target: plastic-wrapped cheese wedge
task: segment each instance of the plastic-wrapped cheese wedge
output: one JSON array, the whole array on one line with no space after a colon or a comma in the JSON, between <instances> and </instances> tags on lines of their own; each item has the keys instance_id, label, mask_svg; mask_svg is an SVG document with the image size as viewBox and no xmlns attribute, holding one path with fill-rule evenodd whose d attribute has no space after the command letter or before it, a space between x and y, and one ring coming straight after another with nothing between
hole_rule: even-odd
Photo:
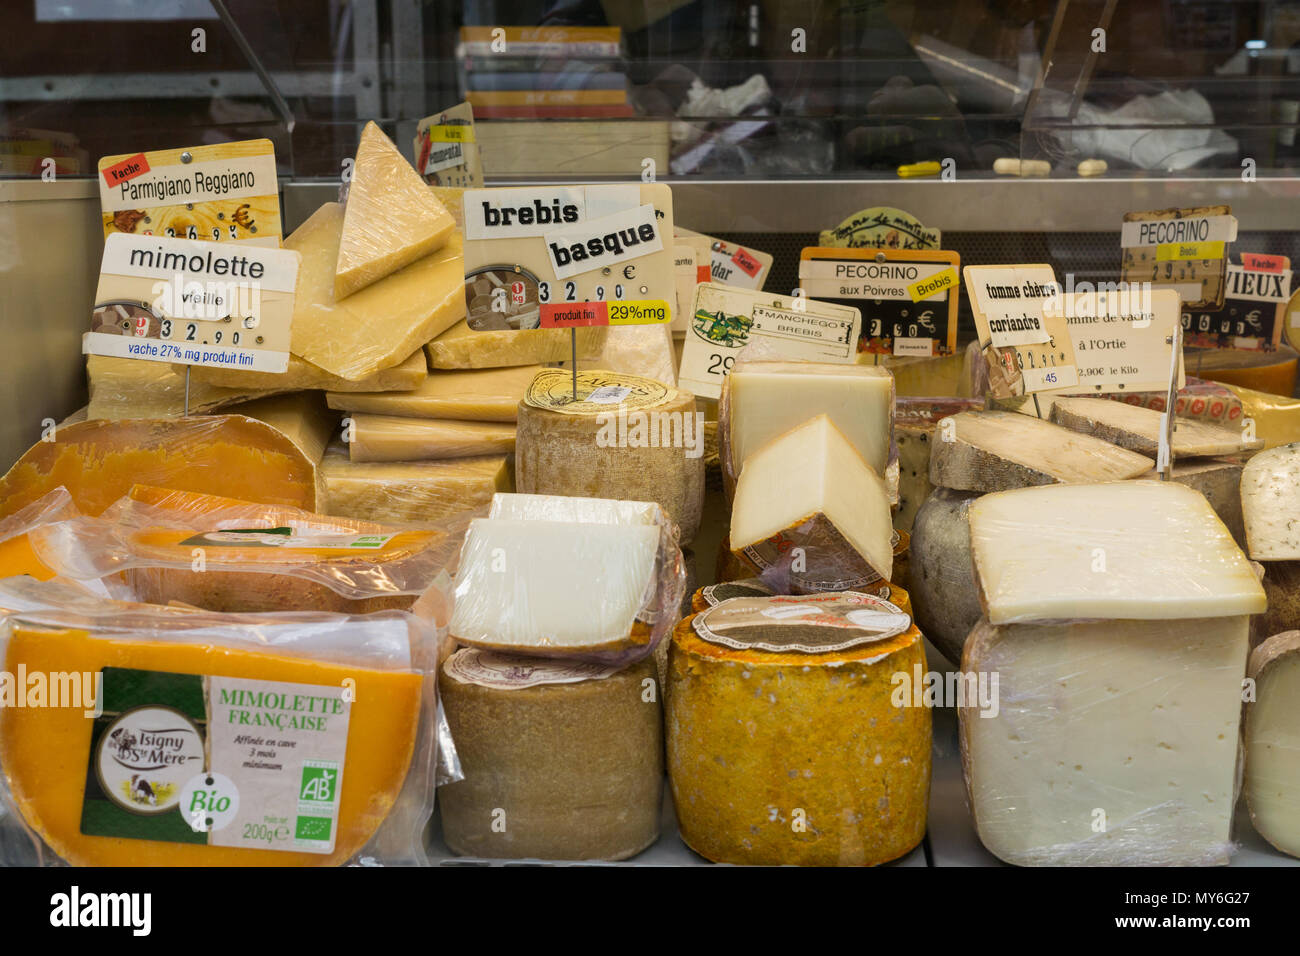
<instances>
[{"instance_id":1,"label":"plastic-wrapped cheese wedge","mask_svg":"<svg viewBox=\"0 0 1300 956\"><path fill-rule=\"evenodd\" d=\"M442 702L465 778L439 788L438 795L444 840L455 853L486 858L534 858L556 860L619 860L635 855L658 839L663 786L662 693L655 688L655 667L650 658L627 666L544 659L465 648L453 655L441 669L439 685Z\"/></svg>"},{"instance_id":2,"label":"plastic-wrapped cheese wedge","mask_svg":"<svg viewBox=\"0 0 1300 956\"><path fill-rule=\"evenodd\" d=\"M455 555L456 539L444 529L404 529L310 513L302 510L139 486L98 517L80 517L36 528L31 533L35 553L61 576L84 580L106 578L111 586L121 581L127 599L156 604L180 603L222 612L321 611L358 614L387 609L409 609Z\"/></svg>"},{"instance_id":3,"label":"plastic-wrapped cheese wedge","mask_svg":"<svg viewBox=\"0 0 1300 956\"><path fill-rule=\"evenodd\" d=\"M438 460L511 453L515 450L515 426L510 423L424 419L358 413L351 415L352 433L348 451L353 462Z\"/></svg>"},{"instance_id":4,"label":"plastic-wrapped cheese wedge","mask_svg":"<svg viewBox=\"0 0 1300 956\"><path fill-rule=\"evenodd\" d=\"M869 594L831 593L807 596L733 598L680 622L673 633L666 704L667 765L682 838L692 848L713 861L762 865L873 865L899 858L917 846L925 833L931 754L931 711L913 694L899 694L896 673L916 681L926 669L921 635L897 607Z\"/></svg>"},{"instance_id":5,"label":"plastic-wrapped cheese wedge","mask_svg":"<svg viewBox=\"0 0 1300 956\"><path fill-rule=\"evenodd\" d=\"M1023 865L1185 865L1226 863L1230 854L1242 685L1249 642L1249 615L1264 610L1264 595L1247 561L1202 495L1178 484L1127 481L1103 484L1036 487L983 496L970 504L971 541L985 614L964 645L963 671L998 675L1000 705L993 710L962 703L959 712L966 783L979 837L1002 860Z\"/></svg>"},{"instance_id":6,"label":"plastic-wrapped cheese wedge","mask_svg":"<svg viewBox=\"0 0 1300 956\"><path fill-rule=\"evenodd\" d=\"M775 567L788 575L792 586L801 591L849 589L876 579L891 579L893 528L886 485L827 415L819 415L748 455L736 486L731 518L730 545L735 555L761 573Z\"/></svg>"},{"instance_id":7,"label":"plastic-wrapped cheese wedge","mask_svg":"<svg viewBox=\"0 0 1300 956\"><path fill-rule=\"evenodd\" d=\"M619 660L643 656L651 650L657 635L652 623L681 601L680 552L670 580L659 581L661 534L671 540L669 529L647 525L614 525L568 522L476 518L469 526L457 574L450 634L462 643L483 648L558 657ZM675 591L675 597L665 603L663 593Z\"/></svg>"},{"instance_id":8,"label":"plastic-wrapped cheese wedge","mask_svg":"<svg viewBox=\"0 0 1300 956\"><path fill-rule=\"evenodd\" d=\"M661 508L656 503L648 502L566 496L513 493L500 493L492 497L488 517L494 519L558 521L584 523L630 525L658 525L664 523L665 517Z\"/></svg>"},{"instance_id":9,"label":"plastic-wrapped cheese wedge","mask_svg":"<svg viewBox=\"0 0 1300 956\"><path fill-rule=\"evenodd\" d=\"M76 612L28 610L8 615L0 627L0 655L8 672L74 675L80 682L52 683L44 706L0 707L0 829L10 830L0 845L15 854L37 845L40 863L91 866L315 866L342 864L363 854L391 864L418 864L426 859L419 835L430 814L434 692L424 686L433 665L432 633L422 621L397 611L357 617L324 614L226 615L106 602L99 608L79 607Z\"/></svg>"},{"instance_id":10,"label":"plastic-wrapped cheese wedge","mask_svg":"<svg viewBox=\"0 0 1300 956\"><path fill-rule=\"evenodd\" d=\"M609 329L601 327L590 327L571 329L472 329L463 318L425 345L431 369L477 369L540 364L570 360L575 341L579 360L594 361L601 353Z\"/></svg>"},{"instance_id":11,"label":"plastic-wrapped cheese wedge","mask_svg":"<svg viewBox=\"0 0 1300 956\"><path fill-rule=\"evenodd\" d=\"M385 393L410 391L420 386L427 378L427 361L423 349L419 348L401 362L359 380L350 380L330 373L291 353L287 371L282 374L220 367L194 366L191 373L193 381L211 386L234 388L255 388L271 392L307 390L326 390L332 392L368 392Z\"/></svg>"},{"instance_id":12,"label":"plastic-wrapped cheese wedge","mask_svg":"<svg viewBox=\"0 0 1300 956\"><path fill-rule=\"evenodd\" d=\"M1272 635L1251 653L1247 674L1255 682L1254 699L1246 703L1244 744L1245 770L1243 786L1254 828L1274 847L1292 856L1300 856L1300 723L1295 716L1300 697L1300 630Z\"/></svg>"},{"instance_id":13,"label":"plastic-wrapped cheese wedge","mask_svg":"<svg viewBox=\"0 0 1300 956\"><path fill-rule=\"evenodd\" d=\"M97 420L58 427L53 441L38 441L0 480L0 517L12 514L60 485L67 488L80 512L97 515L138 483L206 493L239 495L259 501L313 509L316 501L316 461L288 436L265 422L239 415L171 419Z\"/></svg>"},{"instance_id":14,"label":"plastic-wrapped cheese wedge","mask_svg":"<svg viewBox=\"0 0 1300 956\"><path fill-rule=\"evenodd\" d=\"M72 502L71 496L64 488L60 487L0 521L0 578L24 575L40 580L47 580L56 574L37 554L31 544L31 533L48 524L78 517L79 513Z\"/></svg>"},{"instance_id":15,"label":"plastic-wrapped cheese wedge","mask_svg":"<svg viewBox=\"0 0 1300 956\"><path fill-rule=\"evenodd\" d=\"M1164 415L1154 410L1101 398L1059 398L1054 399L1050 413L1052 421L1074 431L1090 435L1142 454L1154 457L1157 453ZM1264 447L1260 438L1246 438L1242 428L1180 418L1175 421L1171 452L1174 458L1184 458L1235 454Z\"/></svg>"},{"instance_id":16,"label":"plastic-wrapped cheese wedge","mask_svg":"<svg viewBox=\"0 0 1300 956\"><path fill-rule=\"evenodd\" d=\"M87 414L88 419L119 419L180 417L186 414L186 377L184 367L158 362L94 355L88 355L86 365L89 395ZM274 390L246 386L227 388L192 379L188 393L188 408L191 415L206 413L240 402L271 394Z\"/></svg>"},{"instance_id":17,"label":"plastic-wrapped cheese wedge","mask_svg":"<svg viewBox=\"0 0 1300 956\"><path fill-rule=\"evenodd\" d=\"M434 193L373 120L364 126L352 171L336 266L334 296L340 300L444 246L455 229L455 222Z\"/></svg>"},{"instance_id":18,"label":"plastic-wrapped cheese wedge","mask_svg":"<svg viewBox=\"0 0 1300 956\"><path fill-rule=\"evenodd\" d=\"M345 445L337 441L328 448L320 468L324 502L319 510L327 514L391 524L422 524L485 506L496 492L511 488L509 457L504 455L453 459L441 461L389 462L351 462Z\"/></svg>"},{"instance_id":19,"label":"plastic-wrapped cheese wedge","mask_svg":"<svg viewBox=\"0 0 1300 956\"><path fill-rule=\"evenodd\" d=\"M454 371L438 371L422 376L418 386L407 392L332 392L327 396L329 407L340 410L383 415L468 421L513 422L517 420L517 406L540 367L535 364L512 368Z\"/></svg>"}]
</instances>

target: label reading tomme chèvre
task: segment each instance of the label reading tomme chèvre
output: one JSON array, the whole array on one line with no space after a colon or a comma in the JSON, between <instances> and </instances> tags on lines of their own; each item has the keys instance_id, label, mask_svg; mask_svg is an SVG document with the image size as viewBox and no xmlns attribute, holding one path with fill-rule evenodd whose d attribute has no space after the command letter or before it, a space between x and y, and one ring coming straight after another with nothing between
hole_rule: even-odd
<instances>
[{"instance_id":1,"label":"label reading tomme ch\u00e8vre","mask_svg":"<svg viewBox=\"0 0 1300 956\"><path fill-rule=\"evenodd\" d=\"M335 848L351 706L343 687L338 687L119 668L102 669L102 714L94 719L80 830L87 835L230 847L328 854Z\"/></svg>"}]
</instances>

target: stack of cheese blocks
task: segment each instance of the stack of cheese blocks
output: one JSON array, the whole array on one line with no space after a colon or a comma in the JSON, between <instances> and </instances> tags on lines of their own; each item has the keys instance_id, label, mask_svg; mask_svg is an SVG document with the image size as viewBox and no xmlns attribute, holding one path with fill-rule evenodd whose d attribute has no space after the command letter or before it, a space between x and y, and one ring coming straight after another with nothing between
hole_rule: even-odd
<instances>
[{"instance_id":1,"label":"stack of cheese blocks","mask_svg":"<svg viewBox=\"0 0 1300 956\"><path fill-rule=\"evenodd\" d=\"M430 372L425 346L462 324L466 313L461 232L440 196L456 209L456 191L429 188L377 125L365 125L348 184L346 203L325 203L282 243L301 256L293 310L289 368L282 374L194 366L188 387L183 366L91 356L88 366L91 384L90 419L164 419L183 415L188 391L190 415L219 409L243 412L248 399L274 402L288 423L289 435L313 461L319 481L318 511L382 523L427 521L487 503L493 493L510 488L510 457L513 450L513 412L528 372L484 381L470 373ZM341 409L352 417L342 441L326 447L321 438L338 428ZM252 495L253 490L230 485L226 493Z\"/></svg>"},{"instance_id":2,"label":"stack of cheese blocks","mask_svg":"<svg viewBox=\"0 0 1300 956\"><path fill-rule=\"evenodd\" d=\"M1022 402L1018 411L998 409L961 411L933 421L922 435L929 440L915 449L928 455L928 483L932 489L915 514L911 531L909 589L920 627L937 649L955 665L961 658L963 644L980 614L971 558L969 516L970 505L984 494L1040 485L1094 483L1155 477L1155 461L1162 414L1108 399L1041 397L1038 406ZM1238 543L1243 539L1239 493L1244 456L1263 444L1237 428L1178 418L1174 432L1172 481L1202 493ZM913 404L927 406L933 400L919 399Z\"/></svg>"},{"instance_id":3,"label":"stack of cheese blocks","mask_svg":"<svg viewBox=\"0 0 1300 956\"><path fill-rule=\"evenodd\" d=\"M440 694L465 777L438 790L445 842L457 854L489 858L535 858L553 860L619 860L637 854L658 839L662 793L663 757L661 698L650 644L675 618L680 598L681 558L660 507L653 503L521 494L495 495L488 518L471 521L457 573L449 633L463 648L450 657L440 670Z\"/></svg>"}]
</instances>

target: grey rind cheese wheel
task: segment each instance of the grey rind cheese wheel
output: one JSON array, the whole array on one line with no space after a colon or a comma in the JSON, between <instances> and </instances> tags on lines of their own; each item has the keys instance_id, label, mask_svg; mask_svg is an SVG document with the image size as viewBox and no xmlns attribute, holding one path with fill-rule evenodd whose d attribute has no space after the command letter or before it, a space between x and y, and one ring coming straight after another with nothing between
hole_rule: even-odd
<instances>
[{"instance_id":1,"label":"grey rind cheese wheel","mask_svg":"<svg viewBox=\"0 0 1300 956\"><path fill-rule=\"evenodd\" d=\"M519 405L516 441L516 489L525 493L657 502L680 529L680 544L689 545L698 530L703 502L704 458L695 448L667 447L622 447L597 440L602 430L611 431L606 416L619 410L612 405L609 412L598 414L569 414L535 407L522 400ZM670 414L677 418L695 415L695 398L690 392L674 388L665 402L645 411Z\"/></svg>"},{"instance_id":2,"label":"grey rind cheese wheel","mask_svg":"<svg viewBox=\"0 0 1300 956\"><path fill-rule=\"evenodd\" d=\"M923 635L954 665L960 662L964 641L982 614L975 577L970 539L969 504L981 494L937 487L917 511L912 530L909 592L917 624Z\"/></svg>"},{"instance_id":3,"label":"grey rind cheese wheel","mask_svg":"<svg viewBox=\"0 0 1300 956\"><path fill-rule=\"evenodd\" d=\"M486 858L569 860L620 860L636 855L658 839L664 774L661 699L654 660L649 657L607 677L507 689L462 682L446 673L455 656L440 671L440 696L464 774L464 780L438 787L444 842L458 855ZM647 701L647 680L657 685Z\"/></svg>"},{"instance_id":4,"label":"grey rind cheese wheel","mask_svg":"<svg viewBox=\"0 0 1300 956\"><path fill-rule=\"evenodd\" d=\"M1264 568L1262 583L1268 603L1266 612L1251 618L1252 645L1257 645L1271 636L1286 631L1300 629L1300 561L1261 561Z\"/></svg>"}]
</instances>

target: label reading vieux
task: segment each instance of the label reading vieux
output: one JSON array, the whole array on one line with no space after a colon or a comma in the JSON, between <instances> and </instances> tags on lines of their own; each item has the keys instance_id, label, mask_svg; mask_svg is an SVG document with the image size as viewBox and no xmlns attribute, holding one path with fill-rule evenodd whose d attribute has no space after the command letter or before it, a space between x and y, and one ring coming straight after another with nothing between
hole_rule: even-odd
<instances>
[{"instance_id":1,"label":"label reading vieux","mask_svg":"<svg viewBox=\"0 0 1300 956\"><path fill-rule=\"evenodd\" d=\"M1292 270L1288 257L1241 253L1241 265L1231 264L1227 267L1224 303L1221 309L1214 311L1187 309L1182 314L1185 346L1263 350L1276 348L1280 342L1285 322L1286 305L1291 295Z\"/></svg>"},{"instance_id":2,"label":"label reading vieux","mask_svg":"<svg viewBox=\"0 0 1300 956\"><path fill-rule=\"evenodd\" d=\"M105 238L115 233L219 241L234 241L278 248L282 231L274 147L270 140L264 139L105 157L99 161L99 188Z\"/></svg>"},{"instance_id":3,"label":"label reading vieux","mask_svg":"<svg viewBox=\"0 0 1300 956\"><path fill-rule=\"evenodd\" d=\"M241 848L330 853L335 846L351 704L339 687L105 667L102 672L102 713L92 724L87 784L82 799L80 829L86 835Z\"/></svg>"},{"instance_id":4,"label":"label reading vieux","mask_svg":"<svg viewBox=\"0 0 1300 956\"><path fill-rule=\"evenodd\" d=\"M194 240L114 233L106 238L90 331L83 336L84 354L279 373L287 370L294 291L301 256L296 251L245 244L219 244Z\"/></svg>"}]
</instances>

